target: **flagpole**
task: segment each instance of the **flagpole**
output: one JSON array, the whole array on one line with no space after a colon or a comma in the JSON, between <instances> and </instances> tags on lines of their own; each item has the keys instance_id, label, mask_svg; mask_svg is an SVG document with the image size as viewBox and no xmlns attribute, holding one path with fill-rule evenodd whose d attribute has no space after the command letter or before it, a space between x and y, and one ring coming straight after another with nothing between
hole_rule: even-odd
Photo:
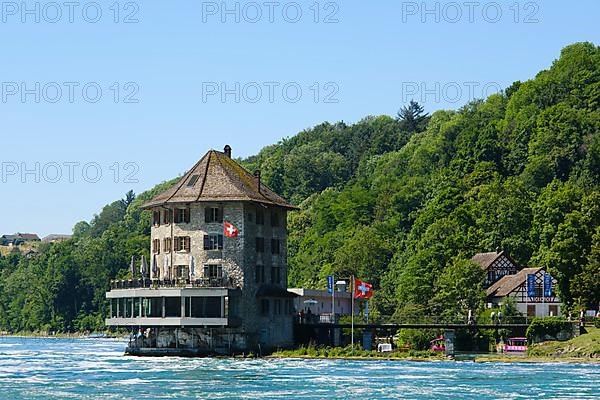
<instances>
[{"instance_id":1,"label":"flagpole","mask_svg":"<svg viewBox=\"0 0 600 400\"><path fill-rule=\"evenodd\" d=\"M332 306L331 310L332 319L331 323L334 324L335 324L335 276L336 275L332 274Z\"/></svg>"},{"instance_id":2,"label":"flagpole","mask_svg":"<svg viewBox=\"0 0 600 400\"><path fill-rule=\"evenodd\" d=\"M351 320L351 344L352 348L351 353L353 356L354 352L354 290L355 292L354 285L354 277L352 274L351 281L351 296L352 300L351 305L351 315L352 313Z\"/></svg>"}]
</instances>

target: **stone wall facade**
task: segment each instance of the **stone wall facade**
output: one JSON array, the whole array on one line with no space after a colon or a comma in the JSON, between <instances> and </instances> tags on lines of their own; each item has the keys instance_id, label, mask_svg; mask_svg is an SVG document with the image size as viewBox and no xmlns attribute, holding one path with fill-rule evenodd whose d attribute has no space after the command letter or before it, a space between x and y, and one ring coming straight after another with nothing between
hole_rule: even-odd
<instances>
[{"instance_id":1,"label":"stone wall facade","mask_svg":"<svg viewBox=\"0 0 600 400\"><path fill-rule=\"evenodd\" d=\"M257 297L257 293L265 286L280 288L284 292L287 288L287 209L250 202L203 202L171 208L175 214L178 208L189 208L190 214L189 223L164 223L164 214L169 208L165 207L156 208L150 211L160 211L160 225L153 225L151 232L151 258L155 258L160 274L152 274L152 278L164 278L165 257L168 261L174 276L176 266L189 267L191 256L194 260L195 270L192 279L204 278L204 265L219 265L233 287L241 288L241 298L231 300L239 302L236 306L241 323L237 327L225 328L224 333L245 336L243 340L239 338L235 342L245 344L250 350L259 347L281 347L293 345L293 319L291 301L281 297ZM222 210L222 219L231 223L239 230L238 238L227 238L223 234L223 222L205 222L205 208L217 207ZM223 246L222 250L204 250L204 235L223 235ZM189 251L177 251L174 247L174 237L190 237ZM171 238L172 248L170 252L165 252L164 243L165 238ZM154 253L153 243L158 239L160 243L160 253ZM263 238L263 250L257 249L257 238ZM197 338L204 334L198 327ZM279 247L278 251L273 251L272 247Z\"/></svg>"}]
</instances>

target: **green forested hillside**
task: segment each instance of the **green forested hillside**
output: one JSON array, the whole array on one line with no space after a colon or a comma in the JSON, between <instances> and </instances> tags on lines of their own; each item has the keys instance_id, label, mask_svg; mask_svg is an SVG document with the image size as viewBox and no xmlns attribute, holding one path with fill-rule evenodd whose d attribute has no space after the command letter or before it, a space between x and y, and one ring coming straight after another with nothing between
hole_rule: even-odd
<instances>
[{"instance_id":1,"label":"green forested hillside","mask_svg":"<svg viewBox=\"0 0 600 400\"><path fill-rule=\"evenodd\" d=\"M399 316L409 314L460 315L482 306L482 271L467 260L475 253L503 248L524 265L545 265L559 280L562 299L571 307L596 308L600 300L600 48L586 42L566 47L557 61L530 81L514 83L502 93L468 104L458 111L439 111L428 117L415 103L404 108L398 117L368 117L354 125L324 123L261 150L258 155L240 161L250 170L260 169L267 184L302 208L289 216L289 285L323 287L326 275L348 276L352 274L374 283L376 290L373 306L376 313ZM150 217L139 211L139 204L170 184L166 182L133 200L131 196L107 206L89 223L78 223L74 240L48 247L39 258L30 260L14 255L0 259L0 328L11 330L55 329L60 330L86 329L102 323L103 294L111 277L126 274L130 256L144 254L149 246Z\"/></svg>"}]
</instances>

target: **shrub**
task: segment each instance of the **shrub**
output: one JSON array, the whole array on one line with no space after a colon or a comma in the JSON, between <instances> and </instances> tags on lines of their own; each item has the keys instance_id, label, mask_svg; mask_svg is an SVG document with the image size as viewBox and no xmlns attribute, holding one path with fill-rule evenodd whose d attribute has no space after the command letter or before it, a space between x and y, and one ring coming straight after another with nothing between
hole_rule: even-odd
<instances>
[{"instance_id":1,"label":"shrub","mask_svg":"<svg viewBox=\"0 0 600 400\"><path fill-rule=\"evenodd\" d=\"M594 317L594 325L596 328L600 328L600 317L596 317L595 319Z\"/></svg>"},{"instance_id":2,"label":"shrub","mask_svg":"<svg viewBox=\"0 0 600 400\"><path fill-rule=\"evenodd\" d=\"M527 329L526 334L527 339L531 342L538 340L542 340L547 335L553 337L557 337L562 332L566 332L570 333L572 329L572 322L570 322L561 317L546 317L542 318L535 318Z\"/></svg>"}]
</instances>

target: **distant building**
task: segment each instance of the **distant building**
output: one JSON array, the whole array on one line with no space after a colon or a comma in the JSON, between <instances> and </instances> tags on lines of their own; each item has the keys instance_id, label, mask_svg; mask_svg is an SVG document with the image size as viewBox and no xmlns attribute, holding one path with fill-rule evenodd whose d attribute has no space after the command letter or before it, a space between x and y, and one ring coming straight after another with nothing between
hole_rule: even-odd
<instances>
[{"instance_id":1,"label":"distant building","mask_svg":"<svg viewBox=\"0 0 600 400\"><path fill-rule=\"evenodd\" d=\"M52 234L48 235L42 239L42 242L49 243L61 242L69 240L72 238L72 235L62 234Z\"/></svg>"},{"instance_id":2,"label":"distant building","mask_svg":"<svg viewBox=\"0 0 600 400\"><path fill-rule=\"evenodd\" d=\"M13 235L4 235L0 237L0 245L5 246L14 246L21 245L28 242L38 242L41 240L37 234L23 233L18 233Z\"/></svg>"},{"instance_id":3,"label":"distant building","mask_svg":"<svg viewBox=\"0 0 600 400\"><path fill-rule=\"evenodd\" d=\"M261 182L260 172L250 173L231 158L231 147L226 146L223 152L211 150L173 186L144 205L151 213L150 274L145 280L112 282L112 289L106 295L110 302L110 316L106 321L106 325L144 331L146 335L130 344L128 351L133 354L164 354L186 352L193 354L242 352L293 345L293 294L287 291L287 212L297 209L272 191Z\"/></svg>"},{"instance_id":4,"label":"distant building","mask_svg":"<svg viewBox=\"0 0 600 400\"><path fill-rule=\"evenodd\" d=\"M29 250L26 252L22 254L27 258L33 258L39 255L39 252L38 252L34 250Z\"/></svg>"},{"instance_id":5,"label":"distant building","mask_svg":"<svg viewBox=\"0 0 600 400\"><path fill-rule=\"evenodd\" d=\"M330 318L332 311L332 295L326 290L322 290L298 288L290 288L288 291L298 296L294 300L294 307L296 312L304 311L306 313L310 309L311 313L324 317L322 322L330 322ZM335 291L335 313L337 316L342 315L350 315L352 308L352 297L350 292ZM358 305L355 311L359 312Z\"/></svg>"},{"instance_id":6,"label":"distant building","mask_svg":"<svg viewBox=\"0 0 600 400\"><path fill-rule=\"evenodd\" d=\"M489 287L506 275L515 275L521 268L510 256L503 251L495 252L479 253L472 257L472 261L480 265L485 270L486 274L485 287Z\"/></svg>"},{"instance_id":7,"label":"distant building","mask_svg":"<svg viewBox=\"0 0 600 400\"><path fill-rule=\"evenodd\" d=\"M561 302L555 291L557 284L556 278L552 278L552 290L550 296L544 296L544 275L546 275L545 268L541 267L535 268L525 268L514 274L504 276L487 289L487 297L489 302L496 306L504 302L509 297L515 301L517 309L523 314L529 317L557 316L561 315ZM528 296L527 287L527 279L530 274L535 275L535 285L534 296Z\"/></svg>"}]
</instances>

